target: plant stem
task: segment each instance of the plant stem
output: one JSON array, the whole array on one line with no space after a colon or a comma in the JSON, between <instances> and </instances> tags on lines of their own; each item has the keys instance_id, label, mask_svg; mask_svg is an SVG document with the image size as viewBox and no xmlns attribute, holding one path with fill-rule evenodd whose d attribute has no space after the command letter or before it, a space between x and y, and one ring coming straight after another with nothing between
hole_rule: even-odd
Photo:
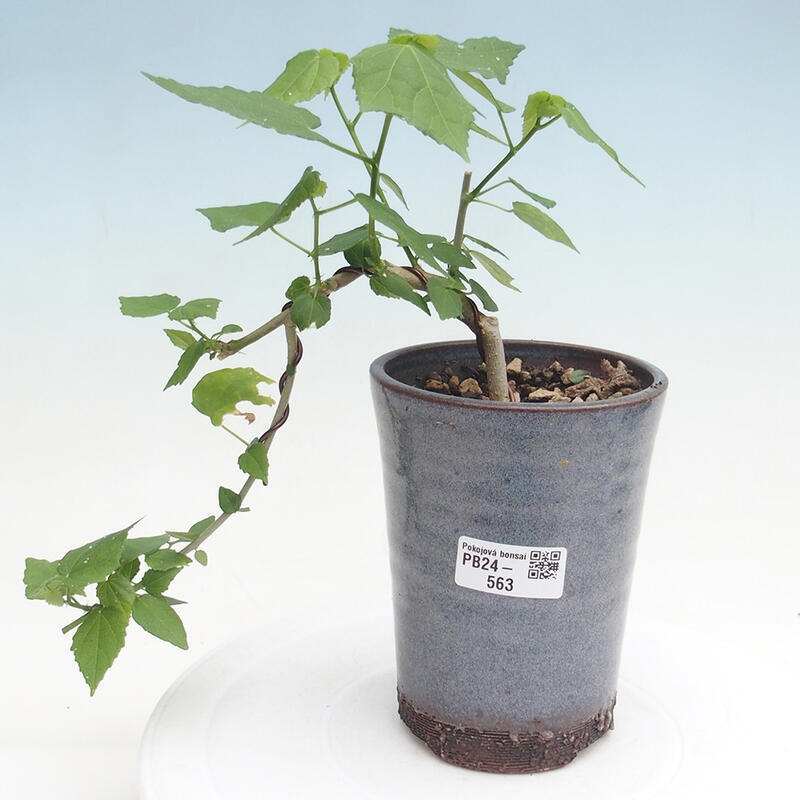
<instances>
[{"instance_id":1,"label":"plant stem","mask_svg":"<svg viewBox=\"0 0 800 800\"><path fill-rule=\"evenodd\" d=\"M453 240L453 245L460 249L463 243L464 230L467 210L472 199L469 195L470 186L472 175L471 171L466 171L463 177L461 191L454 235Z\"/></svg>"}]
</instances>

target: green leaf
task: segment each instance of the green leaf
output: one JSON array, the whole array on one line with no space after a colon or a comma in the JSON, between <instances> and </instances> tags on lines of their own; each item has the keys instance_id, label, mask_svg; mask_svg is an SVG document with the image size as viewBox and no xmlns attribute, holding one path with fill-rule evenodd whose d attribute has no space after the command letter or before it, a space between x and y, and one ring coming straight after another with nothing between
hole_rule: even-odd
<instances>
[{"instance_id":1,"label":"green leaf","mask_svg":"<svg viewBox=\"0 0 800 800\"><path fill-rule=\"evenodd\" d=\"M460 317L462 311L463 293L456 288L453 282L447 279L436 276L430 276L427 283L428 293L431 301L441 320Z\"/></svg>"},{"instance_id":2,"label":"green leaf","mask_svg":"<svg viewBox=\"0 0 800 800\"><path fill-rule=\"evenodd\" d=\"M180 618L168 602L162 598L148 594L137 596L133 604L132 615L135 622L147 632L182 649L188 649L186 631Z\"/></svg>"},{"instance_id":3,"label":"green leaf","mask_svg":"<svg viewBox=\"0 0 800 800\"><path fill-rule=\"evenodd\" d=\"M318 246L317 250L317 254L321 256L325 256L344 251L358 244L368 237L369 231L368 225L364 225L352 230L337 234L332 237Z\"/></svg>"},{"instance_id":4,"label":"green leaf","mask_svg":"<svg viewBox=\"0 0 800 800\"><path fill-rule=\"evenodd\" d=\"M518 218L551 240L564 244L578 252L566 233L554 220L538 208L530 204L521 202L514 202L512 206L513 212Z\"/></svg>"},{"instance_id":5,"label":"green leaf","mask_svg":"<svg viewBox=\"0 0 800 800\"><path fill-rule=\"evenodd\" d=\"M146 555L157 550L169 541L170 537L168 533L154 536L146 537L129 538L125 541L120 558L121 562L127 562L142 555Z\"/></svg>"},{"instance_id":6,"label":"green leaf","mask_svg":"<svg viewBox=\"0 0 800 800\"><path fill-rule=\"evenodd\" d=\"M194 555L197 562L203 566L207 566L208 562L208 557L206 552L202 550L196 550Z\"/></svg>"},{"instance_id":7,"label":"green leaf","mask_svg":"<svg viewBox=\"0 0 800 800\"><path fill-rule=\"evenodd\" d=\"M473 292L483 305L485 310L491 313L498 311L498 306L488 293L483 286L473 279L468 280Z\"/></svg>"},{"instance_id":8,"label":"green leaf","mask_svg":"<svg viewBox=\"0 0 800 800\"><path fill-rule=\"evenodd\" d=\"M575 385L580 383L587 377L591 374L589 370L583 369L574 369L569 373L569 377L570 383Z\"/></svg>"},{"instance_id":9,"label":"green leaf","mask_svg":"<svg viewBox=\"0 0 800 800\"><path fill-rule=\"evenodd\" d=\"M213 230L220 232L224 232L237 227L253 227L261 225L276 212L280 204L269 202L262 202L253 204L196 209L208 219Z\"/></svg>"},{"instance_id":10,"label":"green leaf","mask_svg":"<svg viewBox=\"0 0 800 800\"><path fill-rule=\"evenodd\" d=\"M247 450L238 458L238 465L241 470L247 474L267 484L268 478L268 461L267 452L264 446L260 441L256 439L248 445Z\"/></svg>"},{"instance_id":11,"label":"green leaf","mask_svg":"<svg viewBox=\"0 0 800 800\"><path fill-rule=\"evenodd\" d=\"M497 281L508 288L518 291L520 290L513 285L514 278L502 267L495 261L487 255L479 251L472 250L471 253L486 271Z\"/></svg>"},{"instance_id":12,"label":"green leaf","mask_svg":"<svg viewBox=\"0 0 800 800\"><path fill-rule=\"evenodd\" d=\"M428 306L424 299L399 275L387 271L371 275L369 281L370 287L375 294L381 296L406 300L419 308L427 314L430 314Z\"/></svg>"},{"instance_id":13,"label":"green leaf","mask_svg":"<svg viewBox=\"0 0 800 800\"><path fill-rule=\"evenodd\" d=\"M164 332L173 344L182 350L185 350L197 341L193 335L187 331L183 330L169 329L164 329Z\"/></svg>"},{"instance_id":14,"label":"green leaf","mask_svg":"<svg viewBox=\"0 0 800 800\"><path fill-rule=\"evenodd\" d=\"M469 235L465 234L464 238L473 242L484 248L489 250L502 256L505 258L508 258L505 253L504 253L496 247L489 243L485 241ZM476 255L475 251L470 251L471 255Z\"/></svg>"},{"instance_id":15,"label":"green leaf","mask_svg":"<svg viewBox=\"0 0 800 800\"><path fill-rule=\"evenodd\" d=\"M560 97L554 96L552 101L566 123L571 129L588 142L598 145L608 155L612 158L624 173L643 186L642 181L621 163L615 150L595 133L578 109L572 104Z\"/></svg>"},{"instance_id":16,"label":"green leaf","mask_svg":"<svg viewBox=\"0 0 800 800\"><path fill-rule=\"evenodd\" d=\"M293 302L290 313L292 321L301 331L311 327L321 328L329 321L331 313L331 302L328 296L321 293L309 293L298 296Z\"/></svg>"},{"instance_id":17,"label":"green leaf","mask_svg":"<svg viewBox=\"0 0 800 800\"><path fill-rule=\"evenodd\" d=\"M396 181L388 175L384 173L380 173L380 182L387 187L401 202L406 209L408 209L408 205L405 199L402 189Z\"/></svg>"},{"instance_id":18,"label":"green leaf","mask_svg":"<svg viewBox=\"0 0 800 800\"><path fill-rule=\"evenodd\" d=\"M288 289L286 290L285 295L288 299L293 301L304 295L309 293L311 288L311 280L306 276L300 276L293 280Z\"/></svg>"},{"instance_id":19,"label":"green leaf","mask_svg":"<svg viewBox=\"0 0 800 800\"><path fill-rule=\"evenodd\" d=\"M556 205L555 201L532 192L515 180L509 177L508 181L520 191L540 205L548 209L552 209Z\"/></svg>"},{"instance_id":20,"label":"green leaf","mask_svg":"<svg viewBox=\"0 0 800 800\"><path fill-rule=\"evenodd\" d=\"M157 316L170 311L180 303L180 298L167 294L159 294L161 295L149 296L119 297L120 305L122 314L131 317L148 317Z\"/></svg>"},{"instance_id":21,"label":"green leaf","mask_svg":"<svg viewBox=\"0 0 800 800\"><path fill-rule=\"evenodd\" d=\"M256 405L273 405L273 398L260 394L258 387L260 383L272 384L272 380L249 367L219 369L206 375L198 382L192 393L192 404L196 409L210 418L212 423L217 426L221 425L224 415L235 413L239 402L248 401Z\"/></svg>"},{"instance_id":22,"label":"green leaf","mask_svg":"<svg viewBox=\"0 0 800 800\"><path fill-rule=\"evenodd\" d=\"M165 390L173 386L182 384L190 374L206 351L206 341L201 339L194 342L186 348L180 357L176 368L168 380L164 388Z\"/></svg>"},{"instance_id":23,"label":"green leaf","mask_svg":"<svg viewBox=\"0 0 800 800\"><path fill-rule=\"evenodd\" d=\"M211 338L216 339L221 336L226 335L233 333L236 333L244 331L242 327L236 324L226 324L217 332Z\"/></svg>"},{"instance_id":24,"label":"green leaf","mask_svg":"<svg viewBox=\"0 0 800 800\"><path fill-rule=\"evenodd\" d=\"M215 319L217 315L219 306L221 301L215 298L203 298L190 301L171 310L168 315L170 319L174 321L185 320L192 320L202 317Z\"/></svg>"},{"instance_id":25,"label":"green leaf","mask_svg":"<svg viewBox=\"0 0 800 800\"><path fill-rule=\"evenodd\" d=\"M431 252L429 247L430 237L417 231L405 222L401 216L387 205L364 194L356 194L355 198L376 221L395 232L401 245L409 247L417 257L430 266L439 271L443 271Z\"/></svg>"},{"instance_id":26,"label":"green leaf","mask_svg":"<svg viewBox=\"0 0 800 800\"><path fill-rule=\"evenodd\" d=\"M38 599L43 600L52 605L60 606L64 604L64 597L66 590L64 579L59 572L59 563L40 559L27 558L25 562L24 580L25 588L25 594L28 599Z\"/></svg>"},{"instance_id":27,"label":"green leaf","mask_svg":"<svg viewBox=\"0 0 800 800\"><path fill-rule=\"evenodd\" d=\"M322 92L329 92L349 66L349 58L344 54L324 49L322 50L308 50L300 53L288 61L283 73L266 89L266 93L273 97L292 104L310 100Z\"/></svg>"},{"instance_id":28,"label":"green leaf","mask_svg":"<svg viewBox=\"0 0 800 800\"><path fill-rule=\"evenodd\" d=\"M160 549L145 555L145 561L150 568L155 570L164 571L177 567L182 567L191 563L191 559L183 553L180 553L168 548L164 549Z\"/></svg>"},{"instance_id":29,"label":"green leaf","mask_svg":"<svg viewBox=\"0 0 800 800\"><path fill-rule=\"evenodd\" d=\"M431 251L435 258L445 264L452 266L471 269L476 268L468 254L446 241L436 241L431 246Z\"/></svg>"},{"instance_id":30,"label":"green leaf","mask_svg":"<svg viewBox=\"0 0 800 800\"><path fill-rule=\"evenodd\" d=\"M541 91L529 95L523 113L523 136L526 136L539 126L540 121L550 119L557 116L561 113L555 101L564 99L553 95L545 91Z\"/></svg>"},{"instance_id":31,"label":"green leaf","mask_svg":"<svg viewBox=\"0 0 800 800\"><path fill-rule=\"evenodd\" d=\"M425 134L467 159L468 136L475 110L454 85L445 68L418 40L383 44L367 48L353 58L353 81L361 111L378 111L399 116Z\"/></svg>"},{"instance_id":32,"label":"green leaf","mask_svg":"<svg viewBox=\"0 0 800 800\"><path fill-rule=\"evenodd\" d=\"M362 269L378 268L381 263L381 246L379 241L375 238L366 237L355 244L346 249L343 254L345 259L349 265Z\"/></svg>"},{"instance_id":33,"label":"green leaf","mask_svg":"<svg viewBox=\"0 0 800 800\"><path fill-rule=\"evenodd\" d=\"M321 180L320 173L309 166L305 170L299 181L268 218L253 231L241 240L237 244L247 241L267 231L276 225L289 219L292 213L305 202L324 195L327 189L326 183Z\"/></svg>"},{"instance_id":34,"label":"green leaf","mask_svg":"<svg viewBox=\"0 0 800 800\"><path fill-rule=\"evenodd\" d=\"M218 493L219 506L224 513L229 514L234 514L241 510L242 498L238 493L225 487L221 486Z\"/></svg>"},{"instance_id":35,"label":"green leaf","mask_svg":"<svg viewBox=\"0 0 800 800\"><path fill-rule=\"evenodd\" d=\"M82 593L86 586L104 579L120 565L124 544L129 528L101 538L81 547L71 550L58 561L58 571L63 576L67 594Z\"/></svg>"},{"instance_id":36,"label":"green leaf","mask_svg":"<svg viewBox=\"0 0 800 800\"><path fill-rule=\"evenodd\" d=\"M107 580L98 584L97 589L97 598L102 605L107 608L118 608L127 614L130 613L131 607L135 596L135 592L130 580L118 571L111 574Z\"/></svg>"},{"instance_id":37,"label":"green leaf","mask_svg":"<svg viewBox=\"0 0 800 800\"><path fill-rule=\"evenodd\" d=\"M173 80L142 73L149 79L166 90L190 102L199 104L221 111L241 120L274 130L279 133L327 143L327 139L314 131L321 123L320 119L308 110L282 101L263 92L245 91L228 86L222 87L200 87L179 83Z\"/></svg>"},{"instance_id":38,"label":"green leaf","mask_svg":"<svg viewBox=\"0 0 800 800\"><path fill-rule=\"evenodd\" d=\"M102 679L124 645L129 616L126 612L117 607L96 606L90 611L77 628L73 637L71 649L80 670L93 695Z\"/></svg>"},{"instance_id":39,"label":"green leaf","mask_svg":"<svg viewBox=\"0 0 800 800\"><path fill-rule=\"evenodd\" d=\"M208 528L215 520L215 516L211 515L195 523L189 528L188 532L170 532L170 536L181 541L192 542Z\"/></svg>"},{"instance_id":40,"label":"green leaf","mask_svg":"<svg viewBox=\"0 0 800 800\"><path fill-rule=\"evenodd\" d=\"M496 108L498 112L505 114L515 111L513 107L497 99L486 84L479 78L468 72L460 70L454 70L453 74ZM496 138L493 134L489 134L490 138ZM485 134L489 133L481 131Z\"/></svg>"},{"instance_id":41,"label":"green leaf","mask_svg":"<svg viewBox=\"0 0 800 800\"><path fill-rule=\"evenodd\" d=\"M501 40L495 37L487 37L468 39L460 44L440 36L434 54L436 59L446 67L455 72L476 73L487 79L495 79L504 84L514 61L525 46Z\"/></svg>"},{"instance_id":42,"label":"green leaf","mask_svg":"<svg viewBox=\"0 0 800 800\"><path fill-rule=\"evenodd\" d=\"M160 595L167 590L174 579L181 571L181 567L176 567L166 570L156 570L150 569L145 572L141 580L141 587L148 593L154 595Z\"/></svg>"}]
</instances>

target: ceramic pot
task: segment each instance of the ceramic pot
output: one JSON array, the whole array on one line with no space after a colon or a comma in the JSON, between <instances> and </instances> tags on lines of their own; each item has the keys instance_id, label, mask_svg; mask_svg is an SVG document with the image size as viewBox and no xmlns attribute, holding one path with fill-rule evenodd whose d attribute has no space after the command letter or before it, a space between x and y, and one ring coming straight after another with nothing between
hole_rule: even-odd
<instances>
[{"instance_id":1,"label":"ceramic pot","mask_svg":"<svg viewBox=\"0 0 800 800\"><path fill-rule=\"evenodd\" d=\"M554 361L598 374L600 358L625 361L646 388L626 397L583 403L500 403L449 397L414 388L420 378L450 362L456 365L477 360L474 342L436 344L394 351L371 364L371 379L382 455L393 588L399 710L404 723L437 754L450 763L489 772L527 773L559 768L612 727L621 645L649 462L668 379L660 370L634 357L582 347L552 343L508 341L506 355L543 368Z\"/></svg>"}]
</instances>

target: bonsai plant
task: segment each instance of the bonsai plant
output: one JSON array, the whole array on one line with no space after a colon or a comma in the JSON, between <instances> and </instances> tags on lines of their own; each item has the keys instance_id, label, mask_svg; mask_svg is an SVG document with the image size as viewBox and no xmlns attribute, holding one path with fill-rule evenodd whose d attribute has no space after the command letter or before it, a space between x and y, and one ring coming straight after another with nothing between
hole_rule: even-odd
<instances>
[{"instance_id":1,"label":"bonsai plant","mask_svg":"<svg viewBox=\"0 0 800 800\"><path fill-rule=\"evenodd\" d=\"M206 543L219 528L242 511L253 487L268 482L270 446L289 416L289 404L303 352L298 332L326 326L337 293L361 278L378 297L404 300L423 313L464 322L475 342L387 356L372 365L376 410L381 431L393 556L397 619L400 714L412 730L448 761L495 771L535 771L560 765L610 727L613 697L591 712L582 728L564 716L560 729L539 713L508 725L487 710L484 730L474 734L479 718L443 719L401 682L439 686L440 678L420 677L401 648L405 637L449 675L456 668L430 643L448 640L438 629L419 627L419 617L441 618L427 607L408 614L409 590L401 585L401 572L421 576L437 560L429 554L411 566L413 544L400 539L411 515L408 497L420 498L425 481L434 494L454 491L459 503L467 503L457 464L439 464L437 474L417 466L417 444L430 433L401 433L397 416L414 409L412 422L463 435L474 425L479 450L491 439L493 453L503 452L497 423L457 421L464 405L476 413L505 408L502 425L522 422L528 431L542 426L532 419L568 421L562 411L606 407L615 419L622 413L643 445L634 495L621 526L635 533L649 450L665 379L654 367L581 348L503 342L486 276L513 290L513 278L502 264L502 244L468 227L468 209L480 203L574 250L572 240L547 212L556 204L505 171L534 138L559 122L608 155L626 175L638 181L568 100L543 90L529 94L520 113L498 97L489 82L503 84L523 46L488 37L457 43L443 37L392 29L387 40L351 56L329 50L307 50L289 59L283 72L263 91L194 86L147 74L153 83L185 100L221 111L247 123L333 151L353 166L352 184L330 188L316 169L306 166L282 198L242 205L199 209L215 231L247 230L236 244L270 233L296 254L302 273L288 285L271 318L248 333L235 324L218 324L219 298L182 299L169 293L119 298L124 316L167 318L166 336L180 354L165 389L186 382L204 361L226 361L196 379L191 404L213 424L241 440L241 486L218 488L217 508L182 529L138 537L132 524L70 551L56 561L27 558L24 577L26 596L78 612L62 630L72 634L71 650L92 695L121 650L130 620L160 639L186 649L187 639L171 589L182 571L194 563L207 564ZM541 532L531 540L518 525L498 539L492 522L481 537L463 521L454 526L437 570L455 568L453 608L514 600L515 614L531 614L530 605L565 596L563 559L573 546L557 547ZM403 122L466 159L469 137L481 137L497 145L496 158L480 172L466 172L451 189L457 210L452 233L431 233L410 220L402 187L383 168L393 129ZM240 363L245 350L276 331L285 335L286 353L274 398L262 390L275 382L258 368ZM580 462L582 445L559 433L560 482L573 494L582 479L563 475L570 460ZM528 576L534 545L540 578L515 578L514 559L522 559ZM243 433L264 406L275 406L258 436ZM306 103L326 103L334 118L329 132ZM515 659L503 666L470 666L472 670L527 672ZM415 459L413 470L389 449L393 438ZM607 448L629 452L629 440L615 429ZM285 222L307 222L306 239L286 233ZM601 694L617 676L612 656ZM554 440L532 446L556 458ZM633 534L616 562L630 562ZM351 71L353 94L341 91L342 77ZM480 104L495 122L491 129L473 104ZM475 520L483 514L464 509L456 517ZM603 426L591 425L588 435L603 438ZM436 513L418 500L430 525ZM547 480L536 494L546 503ZM578 429L595 417L583 412ZM577 566L574 574L585 582L590 578ZM434 418L422 406L433 402ZM538 370L528 362L545 359ZM614 481L601 469L601 481ZM457 372L468 361L467 375Z\"/></svg>"}]
</instances>

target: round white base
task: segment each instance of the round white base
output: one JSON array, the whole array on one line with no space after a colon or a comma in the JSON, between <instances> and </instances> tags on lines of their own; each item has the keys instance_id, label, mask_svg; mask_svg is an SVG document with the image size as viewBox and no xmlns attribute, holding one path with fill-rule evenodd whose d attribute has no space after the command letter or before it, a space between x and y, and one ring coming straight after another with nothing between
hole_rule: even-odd
<instances>
[{"instance_id":1,"label":"round white base","mask_svg":"<svg viewBox=\"0 0 800 800\"><path fill-rule=\"evenodd\" d=\"M704 786L720 797L727 786L748 790L743 764L759 765L758 741L743 736L747 722L733 703L761 670L744 656L687 633L648 623L629 624L616 713L616 728L562 769L537 775L501 776L472 772L443 763L409 732L397 717L391 620L382 617L322 625L318 628L270 625L231 643L199 662L174 684L155 709L143 739L140 770L142 800L240 800L244 798L337 798L381 800L424 798L476 800L534 792L537 799L604 800L701 797ZM769 715L779 715L782 703L770 700L771 687L792 686L791 677L763 683L759 691L758 726L770 730ZM752 790L769 784L762 773Z\"/></svg>"}]
</instances>

